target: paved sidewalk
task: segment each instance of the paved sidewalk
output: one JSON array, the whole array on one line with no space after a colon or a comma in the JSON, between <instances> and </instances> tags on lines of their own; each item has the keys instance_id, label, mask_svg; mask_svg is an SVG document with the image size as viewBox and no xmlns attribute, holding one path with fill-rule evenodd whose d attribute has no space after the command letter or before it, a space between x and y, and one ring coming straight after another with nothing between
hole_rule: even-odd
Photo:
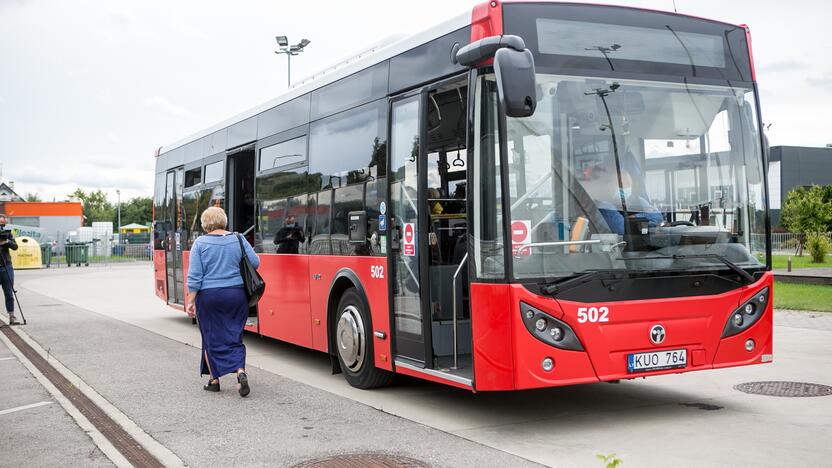
<instances>
[{"instance_id":1,"label":"paved sidewalk","mask_svg":"<svg viewBox=\"0 0 832 468\"><path fill-rule=\"evenodd\" d=\"M52 355L123 412L150 435L175 453L189 466L289 466L308 459L344 453L377 452L406 456L437 466L538 466L531 462L432 428L381 412L370 407L256 368L248 369L253 389L250 397L244 400L237 395L232 376L222 379L223 391L218 394L205 392L200 388L204 382L198 375L199 350L145 330L29 291L20 290L20 300L26 305L30 323L23 329ZM42 451L19 450L12 445L7 448L19 460ZM10 425L13 439L21 440L29 433ZM52 437L52 431L46 426L41 440Z\"/></svg>"},{"instance_id":2,"label":"paved sidewalk","mask_svg":"<svg viewBox=\"0 0 832 468\"><path fill-rule=\"evenodd\" d=\"M7 347L4 342L0 340L0 466L16 467L89 466L112 466L111 462L94 444L92 440L75 422Z\"/></svg>"},{"instance_id":3,"label":"paved sidewalk","mask_svg":"<svg viewBox=\"0 0 832 468\"><path fill-rule=\"evenodd\" d=\"M774 316L774 322L776 326L780 326L794 328L803 328L815 330L819 330L832 331L832 312L820 312L784 309L776 309Z\"/></svg>"}]
</instances>

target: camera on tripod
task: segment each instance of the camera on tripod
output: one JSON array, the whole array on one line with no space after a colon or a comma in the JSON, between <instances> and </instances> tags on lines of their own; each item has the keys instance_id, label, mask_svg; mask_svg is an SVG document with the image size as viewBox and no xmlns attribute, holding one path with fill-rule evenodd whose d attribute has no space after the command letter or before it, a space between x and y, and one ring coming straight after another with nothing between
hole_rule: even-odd
<instances>
[{"instance_id":1,"label":"camera on tripod","mask_svg":"<svg viewBox=\"0 0 832 468\"><path fill-rule=\"evenodd\" d=\"M0 229L0 242L8 241L12 239L13 238L13 234L11 230L5 229Z\"/></svg>"}]
</instances>

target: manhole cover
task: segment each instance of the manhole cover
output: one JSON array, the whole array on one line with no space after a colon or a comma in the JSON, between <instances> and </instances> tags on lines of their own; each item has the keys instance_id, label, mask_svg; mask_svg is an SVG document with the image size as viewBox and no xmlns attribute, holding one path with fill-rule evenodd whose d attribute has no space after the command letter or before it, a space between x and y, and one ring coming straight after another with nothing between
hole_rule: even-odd
<instances>
[{"instance_id":1,"label":"manhole cover","mask_svg":"<svg viewBox=\"0 0 832 468\"><path fill-rule=\"evenodd\" d=\"M759 382L750 382L737 385L734 388L745 393L772 396L789 397L811 397L832 395L832 386L811 383L784 381L763 381Z\"/></svg>"},{"instance_id":2,"label":"manhole cover","mask_svg":"<svg viewBox=\"0 0 832 468\"><path fill-rule=\"evenodd\" d=\"M298 464L293 468L428 468L427 464L417 460L405 457L380 454L349 454L309 460Z\"/></svg>"}]
</instances>

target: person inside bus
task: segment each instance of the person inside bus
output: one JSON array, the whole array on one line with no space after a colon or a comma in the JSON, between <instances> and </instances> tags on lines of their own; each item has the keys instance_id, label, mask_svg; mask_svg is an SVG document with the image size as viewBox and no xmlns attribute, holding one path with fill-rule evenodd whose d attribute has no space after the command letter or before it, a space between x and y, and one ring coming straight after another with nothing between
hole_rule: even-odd
<instances>
[{"instance_id":1,"label":"person inside bus","mask_svg":"<svg viewBox=\"0 0 832 468\"><path fill-rule=\"evenodd\" d=\"M274 241L277 253L282 253L295 254L299 253L299 246L305 239L302 227L297 224L296 219L294 215L289 214L285 219L283 227L276 233Z\"/></svg>"},{"instance_id":2,"label":"person inside bus","mask_svg":"<svg viewBox=\"0 0 832 468\"><path fill-rule=\"evenodd\" d=\"M661 225L663 221L662 214L654 207L647 194L634 194L632 176L628 170L622 168L620 180L620 188L618 177L613 173L604 178L604 186L609 188L608 192L604 198L597 201L598 210L606 222L611 232L621 235L625 235L625 217L631 219L642 219L648 221L648 225L652 227ZM622 205L622 199L626 205L626 214Z\"/></svg>"},{"instance_id":3,"label":"person inside bus","mask_svg":"<svg viewBox=\"0 0 832 468\"><path fill-rule=\"evenodd\" d=\"M187 281L188 290L187 311L196 316L202 338L201 375L209 374L210 379L204 390L212 392L220 392L220 377L236 372L239 394L244 398L251 392L245 368L246 349L242 341L244 328L248 315L248 301L240 271L243 249L248 259L255 268L259 267L259 259L246 238L227 231L227 216L223 209L218 207L210 207L201 214L201 224L205 234L197 238L190 250L190 260Z\"/></svg>"}]
</instances>

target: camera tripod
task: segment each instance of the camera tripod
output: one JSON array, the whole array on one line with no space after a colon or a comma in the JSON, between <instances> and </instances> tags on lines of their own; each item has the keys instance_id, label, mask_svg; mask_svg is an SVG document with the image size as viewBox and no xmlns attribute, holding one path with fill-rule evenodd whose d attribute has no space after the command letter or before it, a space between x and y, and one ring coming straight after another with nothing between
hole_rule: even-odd
<instances>
[{"instance_id":1,"label":"camera tripod","mask_svg":"<svg viewBox=\"0 0 832 468\"><path fill-rule=\"evenodd\" d=\"M10 285L21 316L23 326L27 324L27 321L20 305L19 299L16 293L18 293L14 287L13 281L10 281ZM0 267L2 267L4 271L4 274L8 274L7 264L4 255L0 254ZM11 280L11 277L8 278Z\"/></svg>"}]
</instances>

